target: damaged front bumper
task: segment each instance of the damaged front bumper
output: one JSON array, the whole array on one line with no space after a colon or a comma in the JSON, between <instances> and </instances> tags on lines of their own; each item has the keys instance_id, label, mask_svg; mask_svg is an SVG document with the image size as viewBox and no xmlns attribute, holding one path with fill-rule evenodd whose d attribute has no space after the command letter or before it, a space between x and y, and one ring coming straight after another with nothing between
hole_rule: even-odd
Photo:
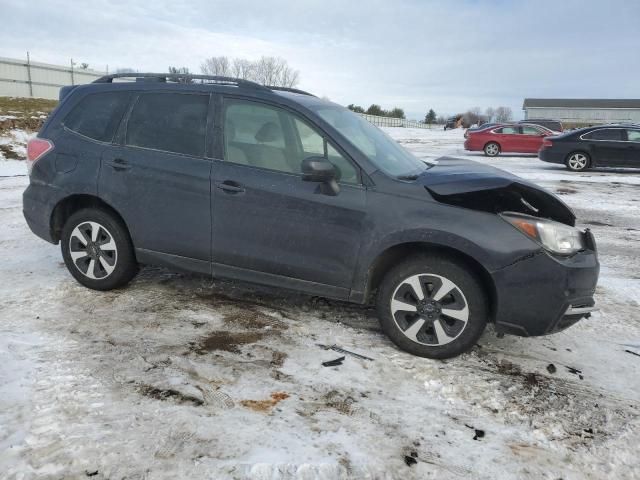
<instances>
[{"instance_id":1,"label":"damaged front bumper","mask_svg":"<svg viewBox=\"0 0 640 480\"><path fill-rule=\"evenodd\" d=\"M561 257L549 254L543 249L491 274L496 288L496 298L494 315L497 332L526 336L538 336L557 332L567 328L596 310L594 296L600 268L594 239L592 234L588 229L585 233L587 248L571 257Z\"/></svg>"}]
</instances>

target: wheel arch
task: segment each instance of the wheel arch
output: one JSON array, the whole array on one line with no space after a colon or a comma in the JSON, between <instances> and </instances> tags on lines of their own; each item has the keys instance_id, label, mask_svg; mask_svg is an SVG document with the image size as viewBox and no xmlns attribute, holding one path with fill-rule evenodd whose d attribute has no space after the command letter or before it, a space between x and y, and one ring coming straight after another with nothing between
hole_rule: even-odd
<instances>
[{"instance_id":1,"label":"wheel arch","mask_svg":"<svg viewBox=\"0 0 640 480\"><path fill-rule=\"evenodd\" d=\"M50 220L50 225L51 237L56 243L60 240L62 230L67 219L74 213L84 208L98 208L107 211L120 221L129 232L128 226L121 215L110 205L103 200L96 196L88 194L74 194L64 198L57 203L52 212Z\"/></svg>"},{"instance_id":2,"label":"wheel arch","mask_svg":"<svg viewBox=\"0 0 640 480\"><path fill-rule=\"evenodd\" d=\"M476 259L467 253L453 247L434 243L416 241L397 244L390 247L380 253L371 264L368 270L364 292L364 300L368 303L378 288L384 276L394 265L408 257L419 254L435 254L447 257L467 267L480 281L489 302L489 321L494 322L497 302L497 292L494 281L486 268Z\"/></svg>"}]
</instances>

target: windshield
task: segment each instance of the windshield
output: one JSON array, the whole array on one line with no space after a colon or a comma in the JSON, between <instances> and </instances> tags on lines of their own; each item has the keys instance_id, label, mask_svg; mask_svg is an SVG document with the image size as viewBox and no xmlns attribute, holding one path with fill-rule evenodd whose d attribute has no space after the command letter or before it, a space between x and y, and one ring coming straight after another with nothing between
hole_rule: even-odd
<instances>
[{"instance_id":1,"label":"windshield","mask_svg":"<svg viewBox=\"0 0 640 480\"><path fill-rule=\"evenodd\" d=\"M414 156L394 141L381 130L360 116L343 107L321 105L313 108L315 112L336 129L367 157L373 164L386 173L397 178L415 177L430 167L423 161ZM433 162L428 164L432 166Z\"/></svg>"}]
</instances>

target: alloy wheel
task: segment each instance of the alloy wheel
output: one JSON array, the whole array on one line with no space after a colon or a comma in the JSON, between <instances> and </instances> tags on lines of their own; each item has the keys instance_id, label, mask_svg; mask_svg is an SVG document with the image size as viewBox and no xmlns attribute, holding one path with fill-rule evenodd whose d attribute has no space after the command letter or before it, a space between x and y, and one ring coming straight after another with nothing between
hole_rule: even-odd
<instances>
[{"instance_id":1,"label":"alloy wheel","mask_svg":"<svg viewBox=\"0 0 640 480\"><path fill-rule=\"evenodd\" d=\"M586 168L588 163L588 160L585 154L579 153L575 153L569 157L568 163L571 169L576 170L582 170Z\"/></svg>"},{"instance_id":2,"label":"alloy wheel","mask_svg":"<svg viewBox=\"0 0 640 480\"><path fill-rule=\"evenodd\" d=\"M460 336L464 330L469 319L469 309L464 293L455 283L445 277L433 274L418 274L407 278L398 285L391 298L391 314L397 326L404 335L414 342L430 346L444 345L451 342Z\"/></svg>"},{"instance_id":3,"label":"alloy wheel","mask_svg":"<svg viewBox=\"0 0 640 480\"><path fill-rule=\"evenodd\" d=\"M497 144L493 143L488 145L485 148L485 152L490 156L494 156L498 155L499 151L499 148Z\"/></svg>"},{"instance_id":4,"label":"alloy wheel","mask_svg":"<svg viewBox=\"0 0 640 480\"><path fill-rule=\"evenodd\" d=\"M103 279L109 276L115 269L117 261L117 247L112 235L104 226L96 222L88 221L80 224L75 227L70 235L69 244L69 253L74 266L84 275L93 280Z\"/></svg>"}]
</instances>

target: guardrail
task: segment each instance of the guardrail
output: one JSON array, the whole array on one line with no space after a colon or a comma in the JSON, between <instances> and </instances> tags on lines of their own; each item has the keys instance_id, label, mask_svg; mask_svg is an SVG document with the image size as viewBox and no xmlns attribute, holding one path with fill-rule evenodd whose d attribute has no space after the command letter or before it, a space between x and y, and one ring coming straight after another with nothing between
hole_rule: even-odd
<instances>
[{"instance_id":1,"label":"guardrail","mask_svg":"<svg viewBox=\"0 0 640 480\"><path fill-rule=\"evenodd\" d=\"M360 115L371 123L377 126L384 127L394 127L417 128L422 128L427 129L433 127L427 124L413 120L402 119L400 118L378 116L367 114L361 114Z\"/></svg>"}]
</instances>

